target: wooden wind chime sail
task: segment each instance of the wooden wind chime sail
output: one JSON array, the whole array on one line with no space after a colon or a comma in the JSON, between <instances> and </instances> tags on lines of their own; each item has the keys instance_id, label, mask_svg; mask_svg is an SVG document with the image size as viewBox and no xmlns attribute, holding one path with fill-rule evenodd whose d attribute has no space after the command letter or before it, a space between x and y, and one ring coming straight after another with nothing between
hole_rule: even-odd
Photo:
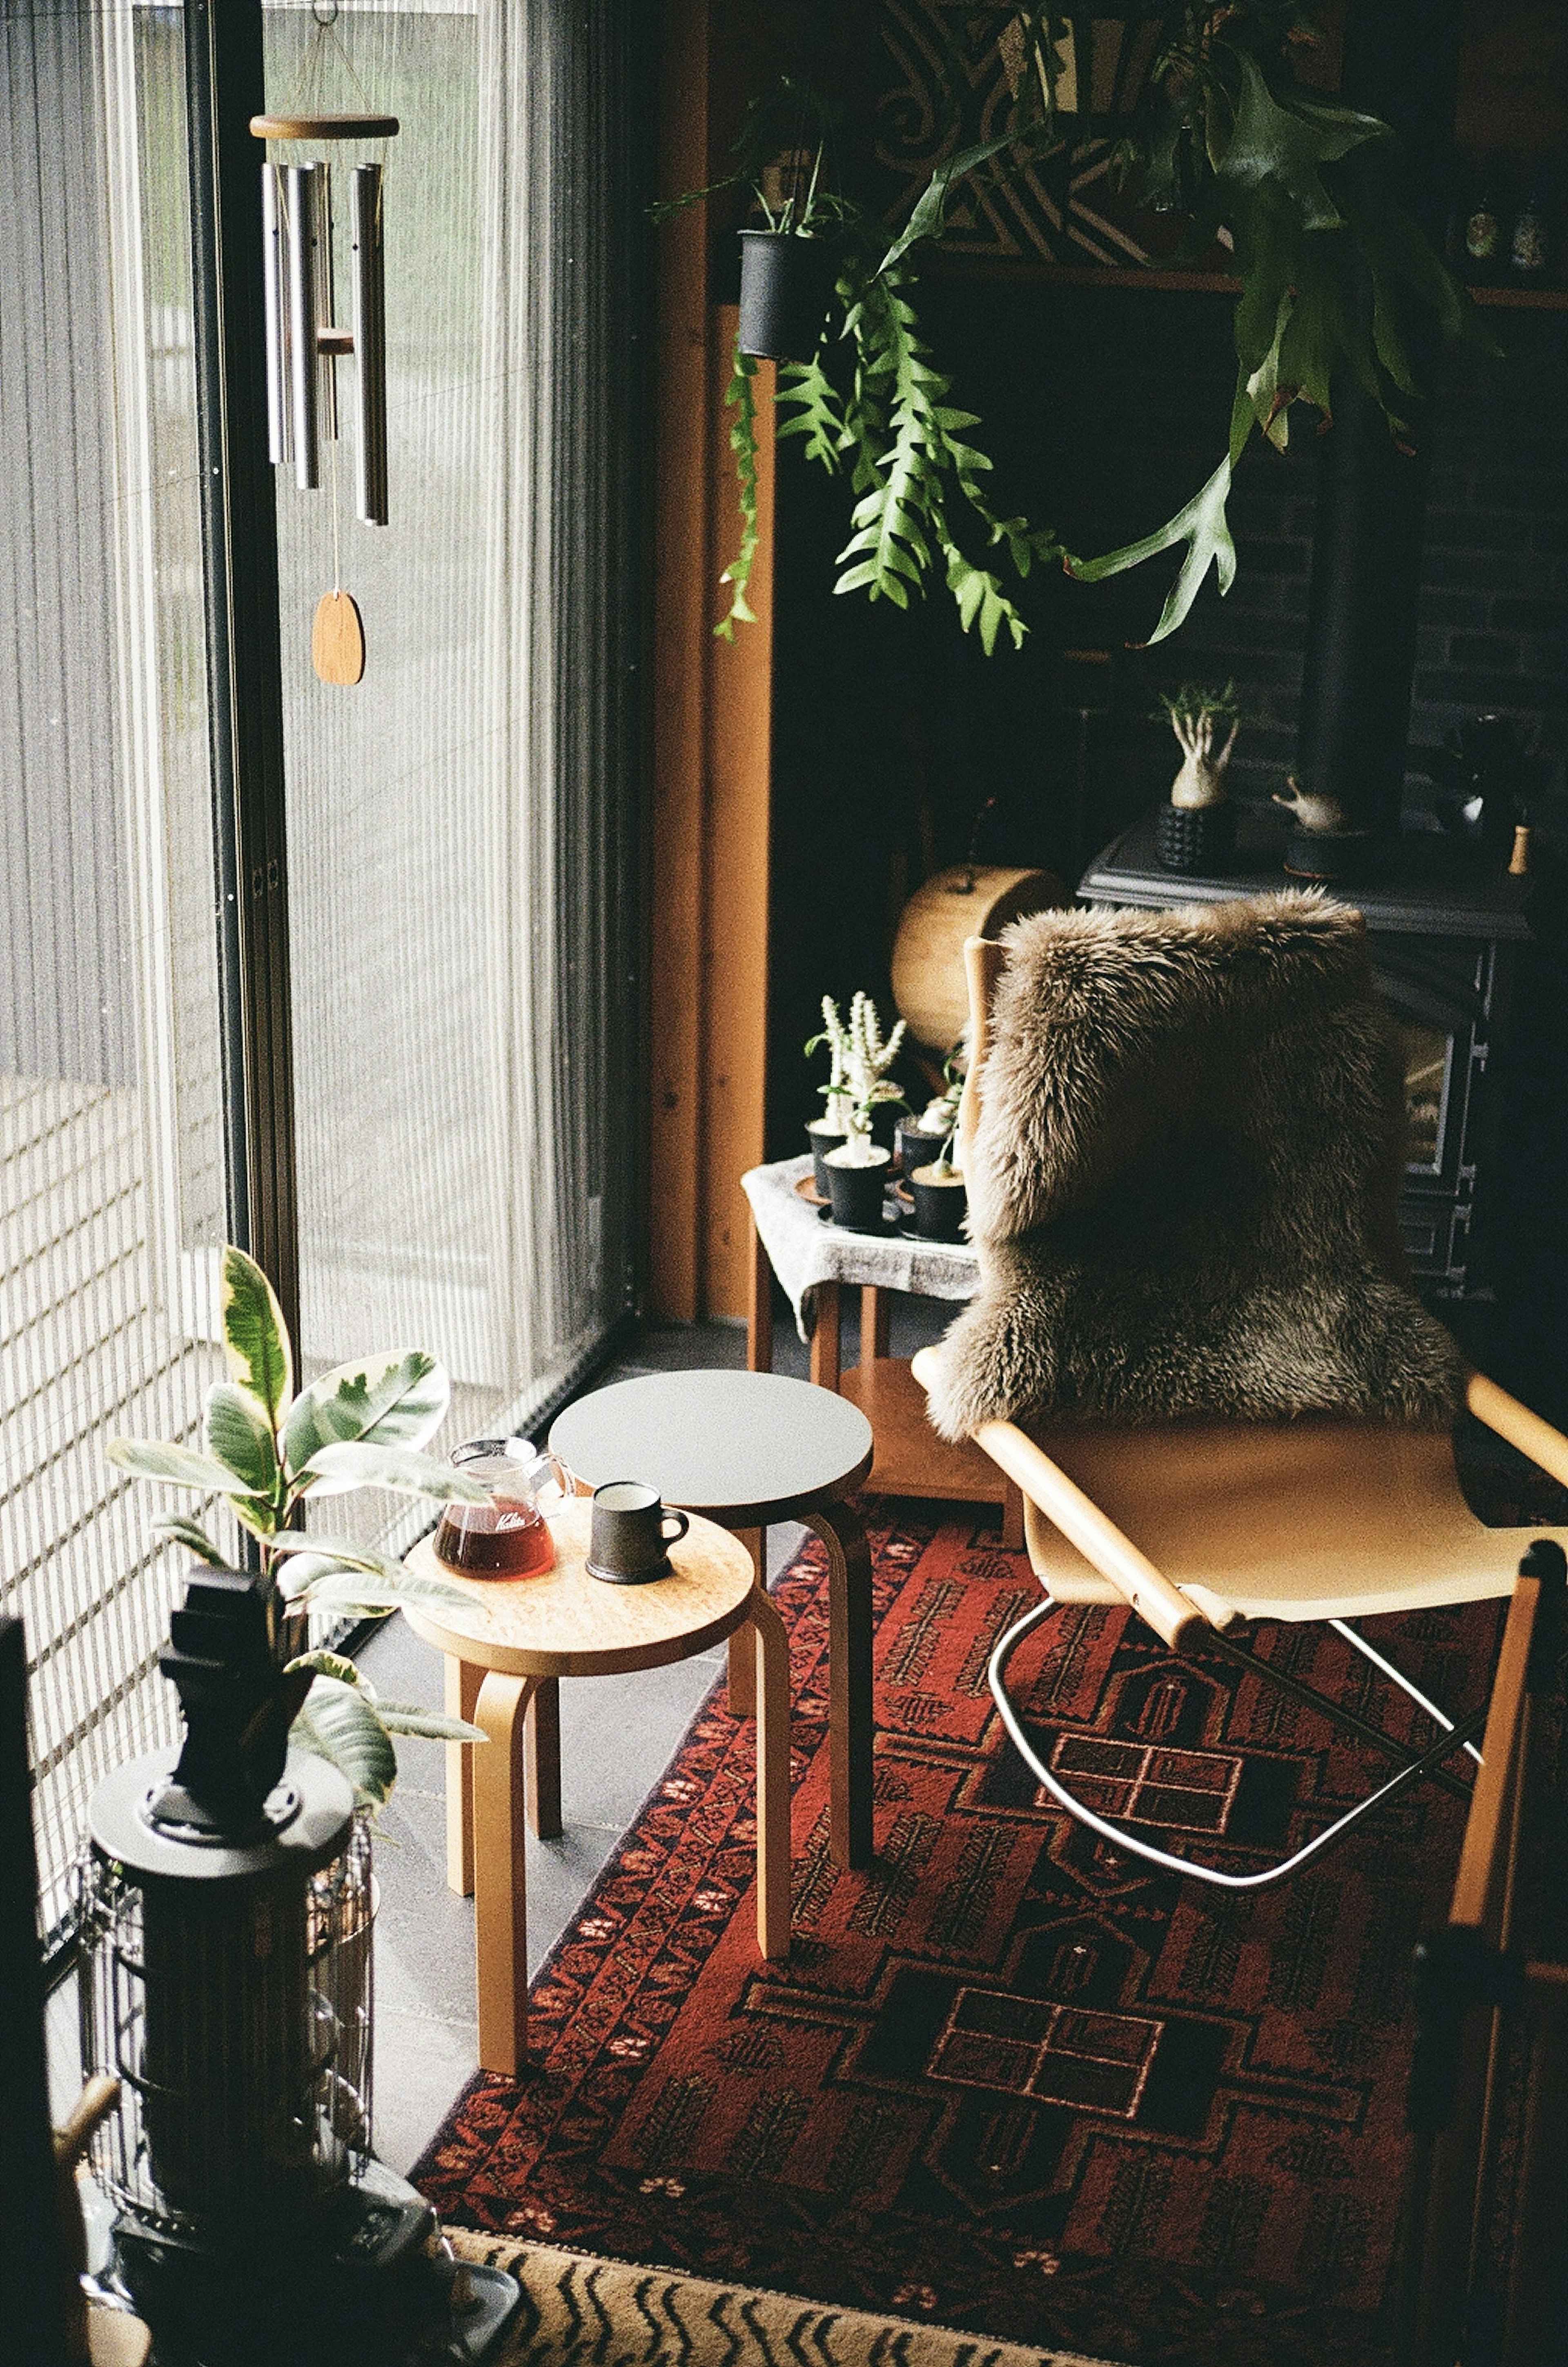
<instances>
[{"instance_id":1,"label":"wooden wind chime sail","mask_svg":"<svg viewBox=\"0 0 1568 2367\"><path fill-rule=\"evenodd\" d=\"M365 524L389 523L383 229L384 158L353 164L348 173L351 249L352 326L339 326L335 317L332 164L327 161L263 164L263 214L269 459L292 469L299 491L321 489L323 444L327 448L331 483L333 584L316 607L311 643L314 670L324 682L353 685L364 676L365 645L361 611L341 582L337 456L339 422L336 364L344 356L355 359L355 445L357 516ZM394 116L311 111L254 116L250 131L262 141L330 145L387 142L400 130Z\"/></svg>"}]
</instances>

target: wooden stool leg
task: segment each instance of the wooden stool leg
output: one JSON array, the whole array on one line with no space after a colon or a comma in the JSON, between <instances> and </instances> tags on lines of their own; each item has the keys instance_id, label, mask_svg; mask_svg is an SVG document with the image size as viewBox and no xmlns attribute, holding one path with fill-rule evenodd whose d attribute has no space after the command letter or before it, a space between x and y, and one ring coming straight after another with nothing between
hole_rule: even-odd
<instances>
[{"instance_id":1,"label":"wooden stool leg","mask_svg":"<svg viewBox=\"0 0 1568 2367\"><path fill-rule=\"evenodd\" d=\"M829 1557L829 1661L830 1851L835 1863L846 1868L867 1868L874 1861L872 1798L874 1728L872 1678L872 1576L869 1548L861 1517L847 1504L837 1502L808 1515L807 1523L827 1543Z\"/></svg>"},{"instance_id":2,"label":"wooden stool leg","mask_svg":"<svg viewBox=\"0 0 1568 2367\"><path fill-rule=\"evenodd\" d=\"M523 1745L525 1719L536 1680L485 1672L475 1707L475 1720L489 1738L474 1754L476 1929L479 2063L482 2069L514 2076L525 2060L527 1993L525 1803Z\"/></svg>"},{"instance_id":3,"label":"wooden stool leg","mask_svg":"<svg viewBox=\"0 0 1568 2367\"><path fill-rule=\"evenodd\" d=\"M460 1896L472 1896L474 1886L473 1810L473 1744L449 1743L446 1745L446 1869L447 1886ZM449 1654L445 1656L445 1706L447 1715L472 1724L483 1670Z\"/></svg>"},{"instance_id":4,"label":"wooden stool leg","mask_svg":"<svg viewBox=\"0 0 1568 2367\"><path fill-rule=\"evenodd\" d=\"M773 1366L773 1274L770 1262L753 1218L752 1225L752 1259L748 1333L748 1371L771 1373Z\"/></svg>"},{"instance_id":5,"label":"wooden stool leg","mask_svg":"<svg viewBox=\"0 0 1568 2367\"><path fill-rule=\"evenodd\" d=\"M750 1628L739 1631L754 1644L759 1703L757 1745L758 1940L761 1954L770 1961L785 1959L790 1953L791 1886L790 1688L788 1641L783 1620L770 1598L760 1589L754 1597Z\"/></svg>"},{"instance_id":6,"label":"wooden stool leg","mask_svg":"<svg viewBox=\"0 0 1568 2367\"><path fill-rule=\"evenodd\" d=\"M860 1364L863 1367L877 1360L887 1358L890 1337L891 1296L887 1289L874 1285L862 1285L861 1294Z\"/></svg>"},{"instance_id":7,"label":"wooden stool leg","mask_svg":"<svg viewBox=\"0 0 1568 2367\"><path fill-rule=\"evenodd\" d=\"M1010 1478L1005 1484L1002 1516L1002 1544L1006 1550L1021 1550L1024 1544L1024 1514L1022 1491Z\"/></svg>"},{"instance_id":8,"label":"wooden stool leg","mask_svg":"<svg viewBox=\"0 0 1568 2367\"><path fill-rule=\"evenodd\" d=\"M536 1837L552 1840L561 1838L562 1832L558 1679L538 1680L528 1709L526 1726L526 1783L529 1821Z\"/></svg>"},{"instance_id":9,"label":"wooden stool leg","mask_svg":"<svg viewBox=\"0 0 1568 2367\"><path fill-rule=\"evenodd\" d=\"M835 1280L818 1284L815 1293L815 1322L810 1347L810 1377L813 1383L838 1393L840 1386L840 1286Z\"/></svg>"},{"instance_id":10,"label":"wooden stool leg","mask_svg":"<svg viewBox=\"0 0 1568 2367\"><path fill-rule=\"evenodd\" d=\"M756 1655L750 1628L741 1628L729 1638L728 1668L728 1707L732 1717L748 1718L756 1715ZM766 1560L766 1529L759 1529L736 1533L750 1551L759 1589L765 1588Z\"/></svg>"}]
</instances>

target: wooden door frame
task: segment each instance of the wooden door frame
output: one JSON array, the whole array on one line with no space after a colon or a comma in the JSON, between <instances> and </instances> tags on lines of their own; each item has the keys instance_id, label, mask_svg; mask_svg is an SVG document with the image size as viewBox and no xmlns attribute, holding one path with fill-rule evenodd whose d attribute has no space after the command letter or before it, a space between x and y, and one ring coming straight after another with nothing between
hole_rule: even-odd
<instances>
[{"instance_id":1,"label":"wooden door frame","mask_svg":"<svg viewBox=\"0 0 1568 2367\"><path fill-rule=\"evenodd\" d=\"M760 545L748 592L757 622L737 626L733 642L714 638L728 597L717 580L738 538L737 497L725 400L735 332L734 307L716 303L705 209L674 215L657 232L653 684L649 1001L650 1076L648 1312L659 1319L745 1318L750 1273L750 1221L738 1177L763 1157L771 776L773 442L771 363L758 371ZM712 179L710 0L667 0L661 12L658 186L660 196L678 194Z\"/></svg>"}]
</instances>

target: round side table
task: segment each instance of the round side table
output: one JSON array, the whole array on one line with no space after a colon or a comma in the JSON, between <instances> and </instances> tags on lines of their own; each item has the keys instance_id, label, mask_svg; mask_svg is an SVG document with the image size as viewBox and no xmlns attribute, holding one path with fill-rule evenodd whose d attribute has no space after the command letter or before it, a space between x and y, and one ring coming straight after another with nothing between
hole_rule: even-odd
<instances>
[{"instance_id":1,"label":"round side table","mask_svg":"<svg viewBox=\"0 0 1568 2367\"><path fill-rule=\"evenodd\" d=\"M761 1953L773 1959L788 1954L791 1872L788 1646L780 1614L757 1583L750 1552L722 1527L697 1518L670 1550L671 1576L640 1585L613 1586L585 1573L591 1508L572 1501L550 1520L558 1558L550 1572L515 1580L471 1580L438 1563L428 1538L412 1548L406 1567L459 1586L473 1607L407 1606L404 1614L413 1630L447 1657L447 1701L486 1731L487 1746L448 1745L449 1834L453 1806L471 1808L471 1886L476 1894L479 2057L482 2069L514 2075L525 2059L527 2001L524 1738L530 1731L536 1761L542 1738L529 1706L547 1698L553 1712L562 1677L630 1673L687 1659L750 1628L760 1702L757 1762L758 1932ZM558 1727L547 1745L558 1784Z\"/></svg>"},{"instance_id":2,"label":"round side table","mask_svg":"<svg viewBox=\"0 0 1568 2367\"><path fill-rule=\"evenodd\" d=\"M753 1538L760 1583L766 1569L761 1539L770 1523L802 1522L824 1539L829 1555L829 1658L830 1847L839 1865L862 1869L873 1862L872 1579L863 1523L846 1500L871 1469L874 1447L871 1425L858 1407L831 1391L782 1376L733 1370L701 1370L641 1376L599 1388L574 1401L551 1425L548 1446L586 1489L616 1478L639 1478L658 1487L666 1502ZM730 1707L736 1715L750 1715L750 1666L731 1647Z\"/></svg>"}]
</instances>

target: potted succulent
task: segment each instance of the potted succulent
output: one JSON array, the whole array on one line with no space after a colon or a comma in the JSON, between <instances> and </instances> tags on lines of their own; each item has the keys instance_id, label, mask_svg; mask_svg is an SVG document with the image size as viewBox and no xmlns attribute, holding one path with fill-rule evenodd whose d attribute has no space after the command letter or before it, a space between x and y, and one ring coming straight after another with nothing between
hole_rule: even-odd
<instances>
[{"instance_id":1,"label":"potted succulent","mask_svg":"<svg viewBox=\"0 0 1568 2367\"><path fill-rule=\"evenodd\" d=\"M891 1150L875 1141L873 1129L876 1112L902 1104L903 1096L886 1076L905 1036L905 1023L900 1019L886 1040L873 1000L862 990L852 997L847 1026L831 997L823 998L824 1027L844 1080L840 1104L845 1139L825 1158L834 1222L851 1229L881 1229L883 1190L891 1167Z\"/></svg>"},{"instance_id":2,"label":"potted succulent","mask_svg":"<svg viewBox=\"0 0 1568 2367\"><path fill-rule=\"evenodd\" d=\"M449 1466L420 1452L446 1415L451 1386L445 1369L424 1352L383 1352L343 1365L295 1392L293 1348L267 1276L248 1256L231 1245L221 1263L221 1327L229 1378L213 1383L206 1399L202 1448L116 1438L107 1449L110 1461L133 1476L223 1500L238 1524L259 1543L262 1570L269 1581L268 1620L277 1663L290 1680L291 1741L330 1761L349 1777L363 1808L384 1805L396 1781L395 1733L476 1743L486 1738L478 1727L412 1705L380 1700L349 1657L309 1646L310 1614L379 1617L406 1603L467 1604L469 1599L457 1585L416 1576L372 1549L299 1526L303 1506L368 1486L429 1501L483 1502L487 1491ZM229 1568L231 1557L196 1521L169 1514L153 1522L154 1534L215 1569Z\"/></svg>"},{"instance_id":3,"label":"potted succulent","mask_svg":"<svg viewBox=\"0 0 1568 2367\"><path fill-rule=\"evenodd\" d=\"M823 998L824 1028L807 1039L803 1050L808 1059L825 1046L829 1051L831 1065L829 1082L819 1088L826 1103L822 1115L807 1122L806 1130L813 1156L816 1189L824 1201L829 1197L829 1180L825 1162L828 1153L844 1141L846 1132L843 1112L850 1096L845 1072L847 1037L835 1004L827 997Z\"/></svg>"},{"instance_id":4,"label":"potted succulent","mask_svg":"<svg viewBox=\"0 0 1568 2367\"><path fill-rule=\"evenodd\" d=\"M817 352L838 272L837 209L823 189L827 114L814 95L786 76L780 96L786 108L799 103L803 121L817 118L816 149L792 145L757 173L751 186L767 227L743 229L739 233L741 255L737 351L744 357L801 362Z\"/></svg>"},{"instance_id":5,"label":"potted succulent","mask_svg":"<svg viewBox=\"0 0 1568 2367\"><path fill-rule=\"evenodd\" d=\"M1216 685L1188 682L1172 694L1159 694L1160 706L1183 752L1183 760L1171 788L1168 801L1157 810L1156 846L1161 862L1170 868L1190 872L1216 871L1229 860L1235 843L1234 813L1226 799L1226 774L1238 732L1240 717L1234 681Z\"/></svg>"},{"instance_id":6,"label":"potted succulent","mask_svg":"<svg viewBox=\"0 0 1568 2367\"><path fill-rule=\"evenodd\" d=\"M918 1167L941 1158L953 1137L964 1085L964 1049L962 1038L943 1059L943 1090L932 1098L918 1116L899 1122L896 1144L902 1171L908 1179Z\"/></svg>"},{"instance_id":7,"label":"potted succulent","mask_svg":"<svg viewBox=\"0 0 1568 2367\"><path fill-rule=\"evenodd\" d=\"M936 1240L959 1241L966 1209L966 1194L963 1173L951 1161L953 1138L950 1132L933 1161L912 1169L909 1175L917 1230L922 1237Z\"/></svg>"}]
</instances>

